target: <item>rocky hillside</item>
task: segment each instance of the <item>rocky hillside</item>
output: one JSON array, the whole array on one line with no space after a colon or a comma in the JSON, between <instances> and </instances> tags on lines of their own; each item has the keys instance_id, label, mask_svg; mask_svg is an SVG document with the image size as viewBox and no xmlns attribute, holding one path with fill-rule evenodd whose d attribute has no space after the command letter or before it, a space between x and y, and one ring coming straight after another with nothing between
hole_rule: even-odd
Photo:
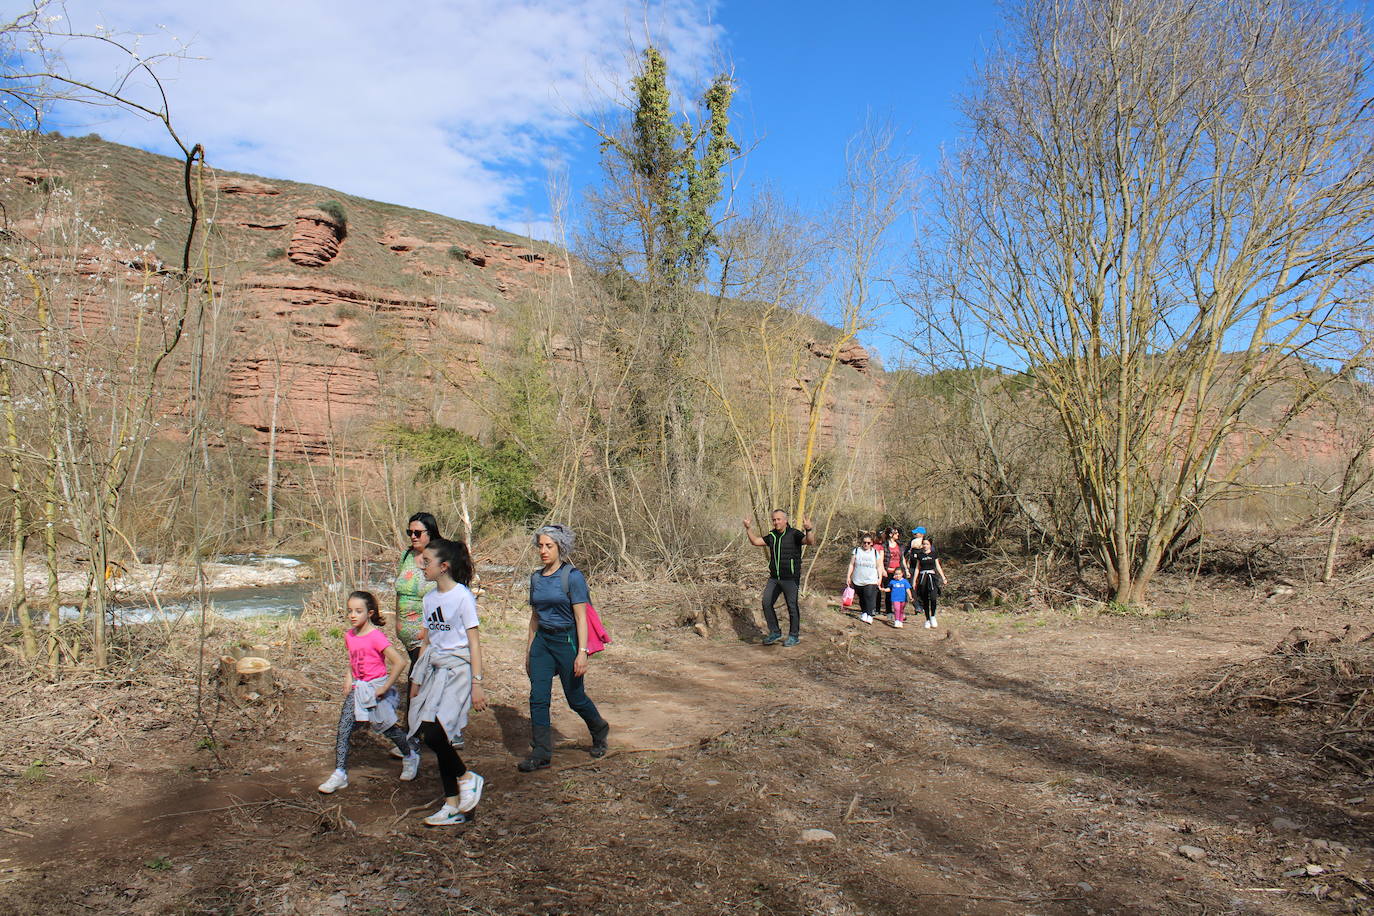
<instances>
[{"instance_id":1,"label":"rocky hillside","mask_svg":"<svg viewBox=\"0 0 1374 916\"><path fill-rule=\"evenodd\" d=\"M327 188L214 170L208 201L223 311L232 327L223 342L222 390L228 416L265 448L275 416L279 449L285 458L319 455L361 440L350 433L384 418L432 421L479 433L484 421L471 402L479 374L519 332L521 309L539 301L570 268L566 252L493 228L343 194ZM186 214L181 162L91 137L41 139L0 135L0 196L12 227L29 235L33 195L69 190L79 197L87 219L108 233L114 244L87 244L67 262L113 276L146 267L145 245L165 264L179 263ZM854 344L841 353L842 365L823 431L835 443L852 447L883 398L883 382L864 349ZM816 374L831 351L832 330L817 323L804 376ZM555 345L554 358L571 359L571 349Z\"/></svg>"}]
</instances>

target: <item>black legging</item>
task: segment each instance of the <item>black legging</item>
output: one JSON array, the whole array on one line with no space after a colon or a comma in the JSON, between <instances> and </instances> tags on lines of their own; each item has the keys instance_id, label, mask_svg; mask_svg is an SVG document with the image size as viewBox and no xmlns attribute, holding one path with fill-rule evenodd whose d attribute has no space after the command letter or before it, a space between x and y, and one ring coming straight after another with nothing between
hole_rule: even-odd
<instances>
[{"instance_id":1,"label":"black legging","mask_svg":"<svg viewBox=\"0 0 1374 916\"><path fill-rule=\"evenodd\" d=\"M919 573L919 581L917 589L917 597L921 605L927 620L933 619L936 615L937 600L939 593L939 588L935 573L933 571Z\"/></svg>"},{"instance_id":2,"label":"black legging","mask_svg":"<svg viewBox=\"0 0 1374 916\"><path fill-rule=\"evenodd\" d=\"M879 593L879 588L877 584L872 584L868 585L859 585L855 586L860 602L861 613L871 615L875 612L877 604L877 597Z\"/></svg>"},{"instance_id":3,"label":"black legging","mask_svg":"<svg viewBox=\"0 0 1374 916\"><path fill-rule=\"evenodd\" d=\"M452 744L443 726L439 722L429 721L422 723L416 734L420 738L434 751L437 759L445 797L454 797L458 795L458 781L467 770L460 756Z\"/></svg>"}]
</instances>

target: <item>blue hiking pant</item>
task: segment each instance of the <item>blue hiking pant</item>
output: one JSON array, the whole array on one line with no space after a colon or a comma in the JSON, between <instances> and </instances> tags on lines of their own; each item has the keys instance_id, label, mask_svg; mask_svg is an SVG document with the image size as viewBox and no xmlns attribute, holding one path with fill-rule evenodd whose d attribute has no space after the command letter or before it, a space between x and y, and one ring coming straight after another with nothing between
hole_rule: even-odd
<instances>
[{"instance_id":1,"label":"blue hiking pant","mask_svg":"<svg viewBox=\"0 0 1374 916\"><path fill-rule=\"evenodd\" d=\"M530 713L532 727L536 729L551 727L550 711L552 683L555 674L561 680L563 691L570 708L581 717L593 732L604 723L595 705L585 692L584 677L574 677L573 668L577 653L576 632L574 628L559 634L539 629L536 633L529 649Z\"/></svg>"}]
</instances>

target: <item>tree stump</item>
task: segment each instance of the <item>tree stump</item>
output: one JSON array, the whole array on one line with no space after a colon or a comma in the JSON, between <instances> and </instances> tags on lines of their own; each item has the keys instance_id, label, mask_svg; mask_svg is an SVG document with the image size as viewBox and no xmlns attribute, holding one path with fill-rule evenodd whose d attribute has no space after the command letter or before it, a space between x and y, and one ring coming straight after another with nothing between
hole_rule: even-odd
<instances>
[{"instance_id":1,"label":"tree stump","mask_svg":"<svg viewBox=\"0 0 1374 916\"><path fill-rule=\"evenodd\" d=\"M253 656L246 656L239 659L236 664L237 679L234 687L241 700L251 701L259 699L272 689L274 680L272 663L264 658Z\"/></svg>"},{"instance_id":2,"label":"tree stump","mask_svg":"<svg viewBox=\"0 0 1374 916\"><path fill-rule=\"evenodd\" d=\"M272 692L275 683L273 664L267 656L268 646L241 644L232 648L218 659L218 678L221 695L237 705L253 702Z\"/></svg>"}]
</instances>

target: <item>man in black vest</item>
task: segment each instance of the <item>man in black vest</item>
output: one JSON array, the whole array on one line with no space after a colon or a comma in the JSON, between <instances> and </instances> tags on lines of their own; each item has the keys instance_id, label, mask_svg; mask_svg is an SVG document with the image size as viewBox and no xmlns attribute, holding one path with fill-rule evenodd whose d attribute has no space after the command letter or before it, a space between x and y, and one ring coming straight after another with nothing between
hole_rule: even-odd
<instances>
[{"instance_id":1,"label":"man in black vest","mask_svg":"<svg viewBox=\"0 0 1374 916\"><path fill-rule=\"evenodd\" d=\"M763 592L763 610L770 631L763 641L763 645L773 645L783 639L775 609L776 601L780 594L786 599L789 615L789 633L783 646L795 646L799 643L800 617L798 594L803 546L815 544L812 524L809 519L802 519L803 531L789 527L787 512L777 509L771 513L772 529L760 537L754 533L751 519L744 519L743 524L751 545L767 548L770 577Z\"/></svg>"}]
</instances>

